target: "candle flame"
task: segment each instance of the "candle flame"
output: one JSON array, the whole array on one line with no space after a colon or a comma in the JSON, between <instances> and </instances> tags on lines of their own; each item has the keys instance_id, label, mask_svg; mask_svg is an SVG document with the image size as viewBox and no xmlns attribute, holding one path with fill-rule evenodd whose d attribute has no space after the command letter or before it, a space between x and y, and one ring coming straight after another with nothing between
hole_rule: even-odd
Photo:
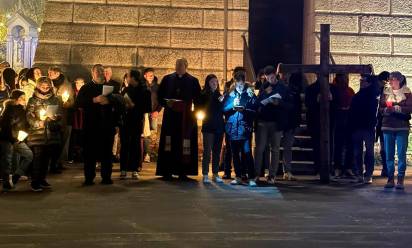
<instances>
[{"instance_id":1,"label":"candle flame","mask_svg":"<svg viewBox=\"0 0 412 248\"><path fill-rule=\"evenodd\" d=\"M18 138L17 136L18 141L22 142L23 141L28 137L28 133L25 132L20 130L18 133Z\"/></svg>"}]
</instances>

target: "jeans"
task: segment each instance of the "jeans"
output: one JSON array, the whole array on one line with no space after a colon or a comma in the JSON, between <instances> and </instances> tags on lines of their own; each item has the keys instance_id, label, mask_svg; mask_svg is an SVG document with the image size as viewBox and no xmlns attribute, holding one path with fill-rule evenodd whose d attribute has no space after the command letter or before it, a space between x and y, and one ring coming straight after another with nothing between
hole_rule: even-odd
<instances>
[{"instance_id":1,"label":"jeans","mask_svg":"<svg viewBox=\"0 0 412 248\"><path fill-rule=\"evenodd\" d=\"M222 146L223 134L214 133L210 133L204 132L203 135L203 149L202 170L202 175L207 176L209 172L209 167L211 156L211 152L212 154L212 174L217 175L219 171L219 164L221 148Z\"/></svg>"},{"instance_id":2,"label":"jeans","mask_svg":"<svg viewBox=\"0 0 412 248\"><path fill-rule=\"evenodd\" d=\"M31 150L26 143L20 142L13 145L9 142L1 141L0 146L1 153L0 158L1 171L2 179L7 181L11 172L11 168L14 167L15 169L14 174L21 176L25 175L30 164L33 160L33 154ZM11 163L17 163L13 167ZM18 155L18 159L13 159L13 157L17 157Z\"/></svg>"},{"instance_id":3,"label":"jeans","mask_svg":"<svg viewBox=\"0 0 412 248\"><path fill-rule=\"evenodd\" d=\"M355 174L359 176L372 177L374 169L374 151L375 129L363 129L361 130L357 130L353 132L352 137L353 147L355 166ZM365 154L363 153L364 145L366 149ZM363 164L365 164L365 174L364 171Z\"/></svg>"},{"instance_id":4,"label":"jeans","mask_svg":"<svg viewBox=\"0 0 412 248\"><path fill-rule=\"evenodd\" d=\"M295 137L294 138L295 133L295 129L289 129L291 130L284 131L283 136L282 144L283 148L283 171L284 173L288 173L292 172L291 161L292 163L292 148L294 143Z\"/></svg>"},{"instance_id":5,"label":"jeans","mask_svg":"<svg viewBox=\"0 0 412 248\"><path fill-rule=\"evenodd\" d=\"M408 141L409 131L404 130L400 131L387 131L383 131L384 136L384 140L386 155L386 161L388 173L388 178L394 178L395 166L394 160L395 152L395 144L397 149L398 163L398 176L404 178L407 164L406 161L406 154L408 145Z\"/></svg>"},{"instance_id":6,"label":"jeans","mask_svg":"<svg viewBox=\"0 0 412 248\"><path fill-rule=\"evenodd\" d=\"M250 141L251 140L248 139L244 140L231 140L230 142L235 170L236 177L240 178L248 176L249 179L255 178L255 173L253 159L250 147Z\"/></svg>"},{"instance_id":7,"label":"jeans","mask_svg":"<svg viewBox=\"0 0 412 248\"><path fill-rule=\"evenodd\" d=\"M255 156L256 172L259 176L261 169L262 163L265 149L269 143L270 147L271 161L269 165L269 176L274 177L276 176L279 164L280 148L281 139L282 135L282 132L277 130L276 123L272 122L258 122L258 125L256 133L256 152Z\"/></svg>"}]
</instances>

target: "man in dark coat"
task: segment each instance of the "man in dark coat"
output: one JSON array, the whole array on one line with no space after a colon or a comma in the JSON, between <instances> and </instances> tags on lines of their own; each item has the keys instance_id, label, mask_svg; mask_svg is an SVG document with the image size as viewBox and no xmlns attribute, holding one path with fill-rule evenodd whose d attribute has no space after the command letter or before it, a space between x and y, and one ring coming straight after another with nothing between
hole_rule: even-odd
<instances>
[{"instance_id":1,"label":"man in dark coat","mask_svg":"<svg viewBox=\"0 0 412 248\"><path fill-rule=\"evenodd\" d=\"M145 83L140 80L140 73L136 70L130 70L127 75L128 85L122 92L125 100L126 111L125 112L120 130L121 152L120 156L121 178L125 179L128 170L132 172L132 178L138 179L138 169L141 159L141 150L140 139L143 132L143 118L145 113L150 113L152 108L151 103L151 94Z\"/></svg>"},{"instance_id":2,"label":"man in dark coat","mask_svg":"<svg viewBox=\"0 0 412 248\"><path fill-rule=\"evenodd\" d=\"M305 97L305 103L307 110L307 115L308 130L311 136L312 140L313 153L315 166L315 172L318 173L320 164L320 152L319 148L320 144L320 81L318 80L306 88ZM330 104L330 134L331 154L333 154L333 139L334 124L333 122L336 111L336 91L334 86L330 84L330 92L329 96Z\"/></svg>"},{"instance_id":3,"label":"man in dark coat","mask_svg":"<svg viewBox=\"0 0 412 248\"><path fill-rule=\"evenodd\" d=\"M176 72L164 77L159 87L158 96L159 103L165 108L162 125L159 148L156 175L162 176L166 179L171 179L171 175L177 175L182 179L187 179L187 175L198 175L198 157L197 134L197 124L192 109L195 99L198 99L201 90L198 79L187 73L188 63L186 59L178 59L176 62Z\"/></svg>"},{"instance_id":4,"label":"man in dark coat","mask_svg":"<svg viewBox=\"0 0 412 248\"><path fill-rule=\"evenodd\" d=\"M84 168L85 180L84 185L93 185L96 174L95 170L97 161L101 161L101 170L102 184L112 184L111 176L112 172L112 149L114 137L119 121L119 102L117 97L113 94L103 95L104 74L104 70L103 66L98 64L93 66L92 71L92 81L82 87L76 99L76 107L83 109L84 117Z\"/></svg>"}]
</instances>

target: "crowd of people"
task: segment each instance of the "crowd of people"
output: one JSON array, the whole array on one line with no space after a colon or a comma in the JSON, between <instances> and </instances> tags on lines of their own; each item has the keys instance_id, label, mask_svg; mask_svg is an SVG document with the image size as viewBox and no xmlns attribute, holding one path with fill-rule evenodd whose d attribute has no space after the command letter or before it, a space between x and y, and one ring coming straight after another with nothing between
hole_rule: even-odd
<instances>
[{"instance_id":1,"label":"crowd of people","mask_svg":"<svg viewBox=\"0 0 412 248\"><path fill-rule=\"evenodd\" d=\"M189 62L183 58L176 61L176 71L163 77L159 84L153 68L147 68L143 70L131 69L124 76L122 82L114 81L111 68L98 64L91 69L91 81L78 76L70 83L59 67L49 67L47 76L43 76L41 69L36 67L23 69L17 74L7 63L1 63L0 94L1 113L0 122L0 162L3 191L12 190L22 177L30 178L32 191L42 191L51 187L47 180L48 173L60 174L66 163L80 162L84 164L84 186L95 185L96 167L100 166L101 184L113 184L112 175L113 162L117 159L120 164L120 178L125 180L130 172L132 179L138 179L143 162L151 162L152 132L157 130L159 113L163 110L157 160L156 175L168 181L177 175L181 181L198 174L198 119L202 120L201 132L203 144L201 170L203 183L223 183L228 179L232 185L258 186L263 183L275 184L281 164L284 180L297 180L292 171L292 148L294 144L296 131L302 125L302 112L306 113L307 128L311 138L314 167L318 173L320 162L320 82L316 81L308 86L304 75L299 73L288 75L281 75L274 66L268 66L259 72L256 82L246 82L246 70L242 67L233 68L233 78L220 89L219 78L213 74L208 75L202 88L198 79L187 72ZM381 150L382 168L381 176L389 178L384 188L404 189L404 178L407 165L406 156L412 107L412 96L404 75L399 72L383 72L378 75L360 75L360 90L356 93L349 85L349 77L345 74L336 74L330 86L330 131L332 165L330 173L333 178L351 178L357 183L372 184L375 163L374 144L379 141ZM397 181L395 185L395 151L397 151ZM211 180L209 176L210 163L212 172ZM223 178L218 175L220 171L224 172ZM232 179L232 163L235 175Z\"/></svg>"}]
</instances>

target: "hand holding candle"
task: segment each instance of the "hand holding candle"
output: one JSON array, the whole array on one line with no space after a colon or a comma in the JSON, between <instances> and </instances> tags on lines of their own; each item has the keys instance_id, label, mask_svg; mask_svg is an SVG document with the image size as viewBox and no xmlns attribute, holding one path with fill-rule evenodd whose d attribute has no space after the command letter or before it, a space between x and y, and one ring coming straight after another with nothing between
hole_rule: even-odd
<instances>
[{"instance_id":1,"label":"hand holding candle","mask_svg":"<svg viewBox=\"0 0 412 248\"><path fill-rule=\"evenodd\" d=\"M66 90L62 95L62 100L65 104L67 102L70 96L69 92Z\"/></svg>"},{"instance_id":2,"label":"hand holding candle","mask_svg":"<svg viewBox=\"0 0 412 248\"><path fill-rule=\"evenodd\" d=\"M18 137L17 138L19 142L23 142L28 136L28 133L25 132L20 130L18 133Z\"/></svg>"},{"instance_id":3,"label":"hand holding candle","mask_svg":"<svg viewBox=\"0 0 412 248\"><path fill-rule=\"evenodd\" d=\"M44 109L42 109L39 111L40 119L41 121L45 121L47 117L46 113L48 112Z\"/></svg>"}]
</instances>

